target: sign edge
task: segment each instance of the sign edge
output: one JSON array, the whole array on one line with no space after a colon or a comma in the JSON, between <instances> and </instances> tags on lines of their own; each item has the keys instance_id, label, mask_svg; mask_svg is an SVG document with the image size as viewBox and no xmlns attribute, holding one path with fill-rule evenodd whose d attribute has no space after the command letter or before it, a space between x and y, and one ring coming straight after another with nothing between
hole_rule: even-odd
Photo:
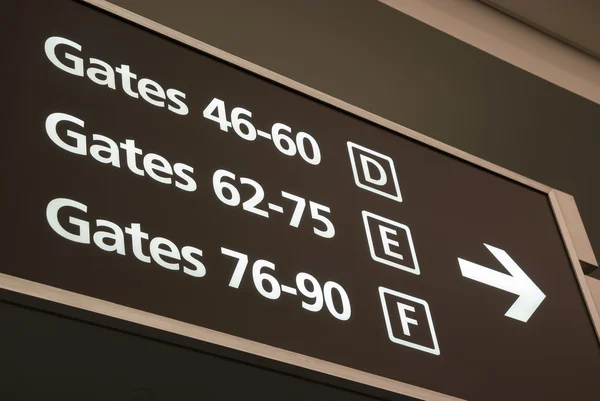
<instances>
[{"instance_id":1,"label":"sign edge","mask_svg":"<svg viewBox=\"0 0 600 401\"><path fill-rule=\"evenodd\" d=\"M325 374L398 394L417 398L426 401L465 401L465 400L424 388L320 359L240 337L133 308L55 287L0 273L0 289L6 290L114 318L217 345Z\"/></svg>"},{"instance_id":2,"label":"sign edge","mask_svg":"<svg viewBox=\"0 0 600 401\"><path fill-rule=\"evenodd\" d=\"M81 3L85 3L173 40L243 69L251 72L285 87L298 92L375 124L381 126L394 132L462 160L544 193L548 193L553 189L548 186L466 152L372 113L279 74L201 41L121 7L104 0L73 0Z\"/></svg>"}]
</instances>

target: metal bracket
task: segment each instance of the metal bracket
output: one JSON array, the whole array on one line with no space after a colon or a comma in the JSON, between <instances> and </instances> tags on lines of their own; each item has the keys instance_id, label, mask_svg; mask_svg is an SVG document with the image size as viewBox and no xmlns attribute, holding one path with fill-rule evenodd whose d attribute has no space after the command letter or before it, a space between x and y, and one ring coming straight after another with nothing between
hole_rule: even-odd
<instances>
[{"instance_id":1,"label":"metal bracket","mask_svg":"<svg viewBox=\"0 0 600 401\"><path fill-rule=\"evenodd\" d=\"M566 223L567 228L575 249L577 257L582 262L582 268L587 276L598 267L598 262L590 242L573 196L554 189L558 201L558 205Z\"/></svg>"}]
</instances>

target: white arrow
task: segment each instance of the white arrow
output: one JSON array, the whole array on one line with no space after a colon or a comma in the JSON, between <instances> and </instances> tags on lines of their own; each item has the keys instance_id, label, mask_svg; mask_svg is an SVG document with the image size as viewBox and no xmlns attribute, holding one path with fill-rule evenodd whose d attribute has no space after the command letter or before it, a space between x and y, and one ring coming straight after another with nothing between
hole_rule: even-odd
<instances>
[{"instance_id":1,"label":"white arrow","mask_svg":"<svg viewBox=\"0 0 600 401\"><path fill-rule=\"evenodd\" d=\"M488 268L460 258L458 258L460 268L463 276L499 289L518 295L519 297L504 315L523 322L527 322L543 301L546 296L505 251L487 244L484 244L487 248L500 262L510 274L501 273Z\"/></svg>"}]
</instances>

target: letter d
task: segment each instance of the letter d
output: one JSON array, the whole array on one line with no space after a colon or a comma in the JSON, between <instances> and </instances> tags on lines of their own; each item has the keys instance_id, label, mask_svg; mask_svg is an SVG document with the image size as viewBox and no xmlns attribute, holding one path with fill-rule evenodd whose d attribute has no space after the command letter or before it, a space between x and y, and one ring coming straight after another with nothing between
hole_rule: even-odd
<instances>
[{"instance_id":1,"label":"letter d","mask_svg":"<svg viewBox=\"0 0 600 401\"><path fill-rule=\"evenodd\" d=\"M387 175L383 167L379 162L372 158L361 154L360 157L361 164L364 174L365 180L371 184L379 186L384 186L387 182ZM375 179L371 174L369 167L369 164L373 166L377 169L379 173L379 177Z\"/></svg>"}]
</instances>

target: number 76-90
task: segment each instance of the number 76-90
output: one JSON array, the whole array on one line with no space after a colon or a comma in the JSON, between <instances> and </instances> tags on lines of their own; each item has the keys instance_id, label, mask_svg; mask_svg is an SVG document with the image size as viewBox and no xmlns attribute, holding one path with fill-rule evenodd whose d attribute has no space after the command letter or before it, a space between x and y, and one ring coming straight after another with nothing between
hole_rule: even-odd
<instances>
[{"instance_id":1,"label":"number 76-90","mask_svg":"<svg viewBox=\"0 0 600 401\"><path fill-rule=\"evenodd\" d=\"M325 306L333 317L342 321L347 321L351 316L351 307L349 298L343 287L336 282L328 281L322 286L316 278L310 274L301 272L296 275L295 286L281 285L273 274L276 269L276 265L267 260L259 259L252 264L252 280L257 291L264 297L271 300L278 300L283 292L296 296L299 292L304 299L301 303L302 308L311 312L319 312ZM249 259L246 254L230 249L222 247L220 253L237 260L237 261L228 286L238 289L249 264Z\"/></svg>"}]
</instances>

